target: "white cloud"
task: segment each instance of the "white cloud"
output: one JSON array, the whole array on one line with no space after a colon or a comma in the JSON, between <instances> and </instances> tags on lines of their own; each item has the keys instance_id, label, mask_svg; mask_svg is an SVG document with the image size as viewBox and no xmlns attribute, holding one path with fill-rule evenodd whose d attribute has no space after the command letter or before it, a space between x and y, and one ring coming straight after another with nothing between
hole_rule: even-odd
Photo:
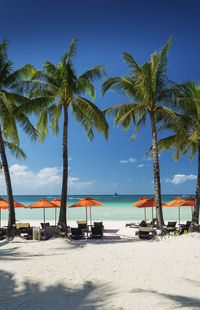
<instances>
[{"instance_id":1,"label":"white cloud","mask_svg":"<svg viewBox=\"0 0 200 310\"><path fill-rule=\"evenodd\" d=\"M175 175L174 175L172 179L167 178L166 180L165 178L165 182L167 183L171 183L175 185L177 185L181 183L185 182L189 180L196 180L197 178L197 176L192 174L191 175L177 174Z\"/></svg>"},{"instance_id":2,"label":"white cloud","mask_svg":"<svg viewBox=\"0 0 200 310\"><path fill-rule=\"evenodd\" d=\"M10 170L11 180L13 188L13 192L16 194L29 194L34 192L36 194L40 192L44 194L47 192L51 191L59 193L61 191L62 175L62 168L56 167L46 167L41 169L37 172L30 170L28 166L24 165L15 164L10 166ZM70 191L77 190L81 190L86 188L93 184L96 181L81 181L78 177L68 176L68 183ZM5 184L3 172L0 177L1 194L3 190L5 193Z\"/></svg>"},{"instance_id":3,"label":"white cloud","mask_svg":"<svg viewBox=\"0 0 200 310\"><path fill-rule=\"evenodd\" d=\"M119 163L124 164L129 163L133 163L137 161L135 158L130 158L126 160L120 160Z\"/></svg>"},{"instance_id":4,"label":"white cloud","mask_svg":"<svg viewBox=\"0 0 200 310\"><path fill-rule=\"evenodd\" d=\"M144 166L144 164L140 164L136 166L139 168L143 168Z\"/></svg>"},{"instance_id":5,"label":"white cloud","mask_svg":"<svg viewBox=\"0 0 200 310\"><path fill-rule=\"evenodd\" d=\"M10 173L13 186L16 185L21 185L21 187L31 188L35 188L46 185L51 184L59 184L61 181L61 171L62 170L57 167L46 167L40 170L36 173L29 169L28 166L16 164L15 164L10 167Z\"/></svg>"}]
</instances>

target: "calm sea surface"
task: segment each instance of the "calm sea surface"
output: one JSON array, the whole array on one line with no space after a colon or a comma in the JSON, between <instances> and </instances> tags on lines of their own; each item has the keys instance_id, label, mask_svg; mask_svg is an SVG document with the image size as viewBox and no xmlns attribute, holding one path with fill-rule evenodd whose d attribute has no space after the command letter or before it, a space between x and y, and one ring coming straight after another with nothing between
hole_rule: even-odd
<instances>
[{"instance_id":1,"label":"calm sea surface","mask_svg":"<svg viewBox=\"0 0 200 310\"><path fill-rule=\"evenodd\" d=\"M126 220L124 221L140 220L144 218L144 209L139 209L130 205L138 200L144 196L138 195L120 195L116 197L112 195L94 195L90 197L105 204L101 207L92 207L92 219L99 221L108 220L113 221ZM21 220L41 220L43 217L43 209L34 209L16 208L16 219ZM42 196L38 195L17 195L13 197L16 201L21 203L27 206L32 203L36 202L44 197L49 200L53 200L55 198L60 198L60 196L52 195L46 195ZM67 216L68 220L85 220L85 208L68 208L67 212ZM164 218L166 221L171 220L178 220L178 208L176 207L171 208L163 207ZM181 220L185 221L191 219L191 207L181 207ZM79 199L85 197L78 195L69 195L68 200L68 204L71 205L77 202ZM55 209L46 209L46 220L54 220ZM178 197L177 195L162 195L162 201L166 203ZM7 219L8 210L2 210L2 219ZM147 218L150 219L152 218L151 212L152 212L151 208L147 208ZM192 196L181 195L182 199L187 199ZM152 198L152 195L144 195L148 198ZM1 196L2 198L7 199L7 196ZM57 210L58 215L59 210Z\"/></svg>"}]
</instances>

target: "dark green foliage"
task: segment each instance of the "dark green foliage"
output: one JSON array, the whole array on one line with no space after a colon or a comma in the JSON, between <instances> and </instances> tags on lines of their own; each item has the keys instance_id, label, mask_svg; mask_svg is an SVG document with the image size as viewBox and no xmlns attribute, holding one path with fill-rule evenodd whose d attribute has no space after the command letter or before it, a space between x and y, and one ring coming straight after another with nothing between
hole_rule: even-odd
<instances>
[{"instance_id":1,"label":"dark green foliage","mask_svg":"<svg viewBox=\"0 0 200 310\"><path fill-rule=\"evenodd\" d=\"M113 115L115 119L115 123L121 126L126 130L130 128L131 124L134 124L135 130L131 138L134 138L136 133L144 126L145 126L147 115L149 115L151 120L152 138L152 147L154 167L154 174L155 196L157 211L158 224L161 229L164 223L162 213L159 166L157 138L156 127L156 122L161 120L164 121L174 118L174 113L168 106L170 99L172 96L172 91L166 74L167 64L167 55L169 47L171 44L171 37L161 51L153 53L149 62L139 65L131 55L127 53L122 54L128 67L128 75L124 75L120 77L115 76L108 79L103 83L102 89L103 95L110 89L121 91L127 95L131 102L110 107L105 110L105 113L109 115Z\"/></svg>"}]
</instances>

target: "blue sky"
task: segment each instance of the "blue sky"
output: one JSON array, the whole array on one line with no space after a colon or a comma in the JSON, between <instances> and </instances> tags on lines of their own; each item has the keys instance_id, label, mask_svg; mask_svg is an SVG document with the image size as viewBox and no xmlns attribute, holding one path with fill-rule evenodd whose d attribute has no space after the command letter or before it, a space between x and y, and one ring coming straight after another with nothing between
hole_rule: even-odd
<instances>
[{"instance_id":1,"label":"blue sky","mask_svg":"<svg viewBox=\"0 0 200 310\"><path fill-rule=\"evenodd\" d=\"M74 60L75 65L78 75L94 65L106 65L108 76L121 75L127 73L127 68L121 56L124 51L131 53L139 64L147 62L153 51L163 46L172 34L173 42L168 59L168 75L171 80L179 82L189 79L199 80L200 25L198 1L180 1L167 1L164 6L162 1L87 1L45 1L38 1L8 0L1 4L0 39L7 38L10 42L8 50L9 56L15 63L17 68L29 63L38 68L42 67L43 61L48 60L57 64L69 46L72 39L79 38L78 53ZM110 131L108 143L101 135L97 134L93 142L88 142L82 128L70 116L69 127L69 194L111 194L115 192L122 194L143 194L154 193L152 161L144 158L145 153L151 145L151 134L149 123L137 136L136 140L130 142L129 139L133 132L133 128L125 132L120 128L113 128L113 120L109 118ZM8 155L14 191L15 194L60 194L61 188L62 156L62 138L60 133L56 138L50 133L43 145L38 142L33 144L20 132L21 144L28 157L25 162L19 161ZM190 162L188 156L181 158L179 162L175 163L172 157L172 151L168 151L160 155L160 163L163 194L178 193L189 193L194 194L195 190L197 169L197 158ZM115 104L128 102L127 98L121 94L111 92L102 97L100 90L101 82L95 84L97 91L95 102L102 109ZM5 194L3 175L0 175L0 194ZM60 119L60 128L62 134L62 119Z\"/></svg>"}]
</instances>

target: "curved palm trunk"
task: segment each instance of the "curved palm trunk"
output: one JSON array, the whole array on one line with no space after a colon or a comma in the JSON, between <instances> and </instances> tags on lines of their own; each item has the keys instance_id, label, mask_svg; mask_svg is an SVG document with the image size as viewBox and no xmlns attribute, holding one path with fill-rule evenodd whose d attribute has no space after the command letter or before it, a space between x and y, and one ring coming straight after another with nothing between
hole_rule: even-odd
<instances>
[{"instance_id":1,"label":"curved palm trunk","mask_svg":"<svg viewBox=\"0 0 200 310\"><path fill-rule=\"evenodd\" d=\"M190 232L199 231L199 216L200 198L200 140L198 143L198 174L197 179L196 192L194 208L192 216L192 222L189 230Z\"/></svg>"},{"instance_id":2,"label":"curved palm trunk","mask_svg":"<svg viewBox=\"0 0 200 310\"><path fill-rule=\"evenodd\" d=\"M15 212L14 208L13 199L12 189L10 176L7 159L6 156L4 144L1 128L0 129L0 154L2 162L2 164L4 172L5 179L7 192L9 206L8 215L8 231L7 233L8 237L14 237L16 233L16 229Z\"/></svg>"},{"instance_id":3,"label":"curved palm trunk","mask_svg":"<svg viewBox=\"0 0 200 310\"><path fill-rule=\"evenodd\" d=\"M152 151L153 157L154 177L154 185L155 195L156 211L157 225L159 229L162 229L164 224L163 213L162 213L161 194L160 175L159 161L158 154L158 150L157 137L155 121L154 112L150 113L151 124L152 132Z\"/></svg>"},{"instance_id":4,"label":"curved palm trunk","mask_svg":"<svg viewBox=\"0 0 200 310\"><path fill-rule=\"evenodd\" d=\"M67 191L68 187L68 148L67 144L68 140L68 107L66 106L64 106L64 117L63 136L63 170L62 189L61 202L59 218L58 225L58 231L61 231L66 232L66 228L67 224L66 215Z\"/></svg>"}]
</instances>

